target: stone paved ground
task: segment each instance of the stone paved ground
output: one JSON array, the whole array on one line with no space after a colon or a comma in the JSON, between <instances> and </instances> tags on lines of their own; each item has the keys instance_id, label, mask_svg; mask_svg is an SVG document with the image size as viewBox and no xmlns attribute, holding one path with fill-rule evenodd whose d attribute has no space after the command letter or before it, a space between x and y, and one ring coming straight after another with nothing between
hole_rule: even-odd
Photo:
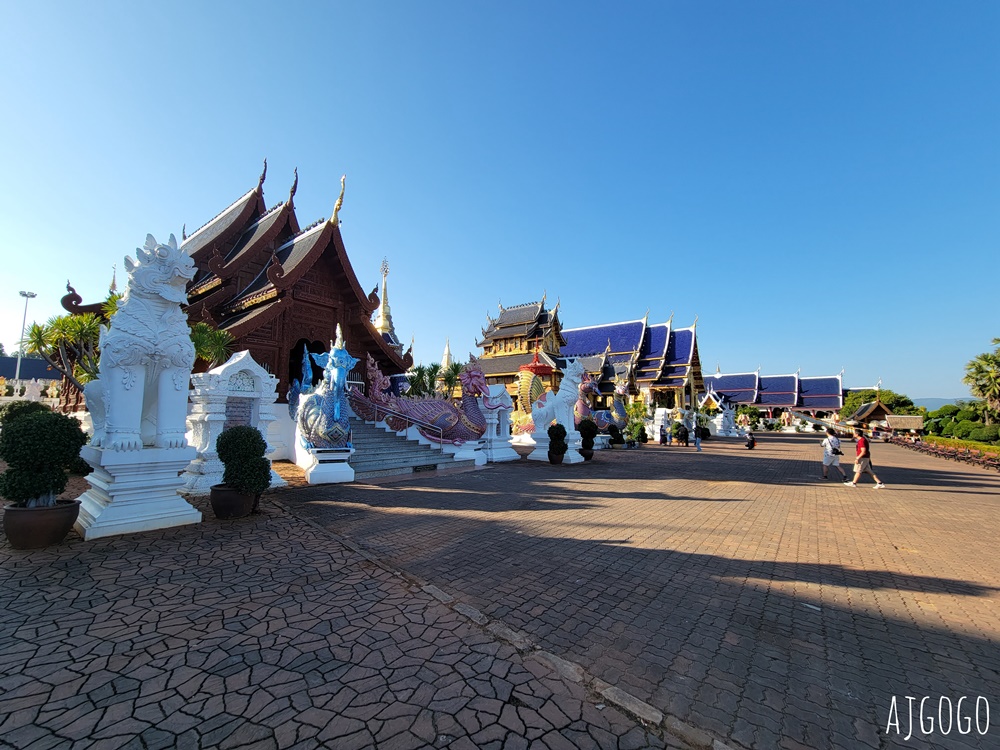
<instances>
[{"instance_id":1,"label":"stone paved ground","mask_svg":"<svg viewBox=\"0 0 1000 750\"><path fill-rule=\"evenodd\" d=\"M208 518L202 525L86 542L76 537L48 551L17 552L0 543L0 748L43 749L162 748L467 748L687 747L669 733L663 741L594 693L601 683L560 680L550 666L558 662L534 652L526 656L440 601L444 593L419 587L373 563L357 550L268 502L265 515L228 523Z\"/></svg>"},{"instance_id":2,"label":"stone paved ground","mask_svg":"<svg viewBox=\"0 0 1000 750\"><path fill-rule=\"evenodd\" d=\"M875 463L887 490L820 481L818 436L764 434L753 453L734 442L708 441L703 452L647 445L639 450L601 452L591 464L558 467L524 461L446 477L288 491L282 496L293 510L364 545L367 550L525 632L539 646L577 662L598 677L624 689L661 710L736 744L751 748L1000 747L1000 474L876 443ZM988 734L921 734L918 726L909 740L906 696L930 696L935 720L940 696L955 702L963 695L988 698L993 714ZM888 726L893 695L897 697L899 732Z\"/></svg>"}]
</instances>

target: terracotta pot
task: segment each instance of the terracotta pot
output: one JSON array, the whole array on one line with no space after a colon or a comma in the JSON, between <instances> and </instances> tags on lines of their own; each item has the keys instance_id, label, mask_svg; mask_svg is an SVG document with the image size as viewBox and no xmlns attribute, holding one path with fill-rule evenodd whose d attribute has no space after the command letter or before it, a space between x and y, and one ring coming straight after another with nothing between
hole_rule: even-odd
<instances>
[{"instance_id":1,"label":"terracotta pot","mask_svg":"<svg viewBox=\"0 0 1000 750\"><path fill-rule=\"evenodd\" d=\"M586 462L592 460L594 453L594 449L582 448L578 450L579 454L583 457Z\"/></svg>"},{"instance_id":2,"label":"terracotta pot","mask_svg":"<svg viewBox=\"0 0 1000 750\"><path fill-rule=\"evenodd\" d=\"M241 494L227 485L219 484L210 487L210 500L214 514L219 520L230 520L244 517L250 515L253 509L256 498L252 495Z\"/></svg>"},{"instance_id":3,"label":"terracotta pot","mask_svg":"<svg viewBox=\"0 0 1000 750\"><path fill-rule=\"evenodd\" d=\"M564 454L562 453L556 454L550 451L548 453L548 457L551 464L563 464Z\"/></svg>"},{"instance_id":4,"label":"terracotta pot","mask_svg":"<svg viewBox=\"0 0 1000 750\"><path fill-rule=\"evenodd\" d=\"M8 540L13 548L21 550L36 549L58 544L63 541L77 519L81 502L75 500L58 500L55 506L35 508L20 508L6 505L4 516L4 529Z\"/></svg>"}]
</instances>

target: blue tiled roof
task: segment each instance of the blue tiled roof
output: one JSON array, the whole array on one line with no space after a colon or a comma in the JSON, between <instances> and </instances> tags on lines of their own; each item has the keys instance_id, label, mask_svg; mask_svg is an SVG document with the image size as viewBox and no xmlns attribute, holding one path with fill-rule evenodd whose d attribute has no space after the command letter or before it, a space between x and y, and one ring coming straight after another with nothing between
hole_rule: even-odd
<instances>
[{"instance_id":1,"label":"blue tiled roof","mask_svg":"<svg viewBox=\"0 0 1000 750\"><path fill-rule=\"evenodd\" d=\"M810 377L800 378L800 391L803 397L830 396L840 397L842 390L840 379L838 376L830 376L826 377Z\"/></svg>"},{"instance_id":2,"label":"blue tiled roof","mask_svg":"<svg viewBox=\"0 0 1000 750\"><path fill-rule=\"evenodd\" d=\"M706 389L710 388L733 403L746 404L756 403L758 395L759 377L757 372L743 373L728 374L718 373L704 379Z\"/></svg>"},{"instance_id":3,"label":"blue tiled roof","mask_svg":"<svg viewBox=\"0 0 1000 750\"><path fill-rule=\"evenodd\" d=\"M564 329L562 333L568 343L560 349L563 356L577 356L595 354L606 351L610 339L610 352L632 352L640 347L642 343L644 324L641 320L622 323L610 324L574 329Z\"/></svg>"},{"instance_id":4,"label":"blue tiled roof","mask_svg":"<svg viewBox=\"0 0 1000 750\"><path fill-rule=\"evenodd\" d=\"M756 390L745 390L717 391L714 392L731 403L742 404L752 404L756 402L757 394Z\"/></svg>"},{"instance_id":5,"label":"blue tiled roof","mask_svg":"<svg viewBox=\"0 0 1000 750\"><path fill-rule=\"evenodd\" d=\"M837 376L824 376L820 377L809 377L800 379L800 404L803 409L840 409L843 405L841 377Z\"/></svg>"},{"instance_id":6,"label":"blue tiled roof","mask_svg":"<svg viewBox=\"0 0 1000 750\"><path fill-rule=\"evenodd\" d=\"M691 360L693 349L694 337L692 329L683 329L679 330L671 331L670 340L667 348L666 357L667 364L688 364Z\"/></svg>"},{"instance_id":7,"label":"blue tiled roof","mask_svg":"<svg viewBox=\"0 0 1000 750\"><path fill-rule=\"evenodd\" d=\"M800 408L812 410L812 409L821 410L819 409L836 410L841 409L843 405L841 396L813 396L811 397L804 397L801 399Z\"/></svg>"},{"instance_id":8,"label":"blue tiled roof","mask_svg":"<svg viewBox=\"0 0 1000 750\"><path fill-rule=\"evenodd\" d=\"M751 373L723 374L719 373L705 378L706 387L710 384L717 392L743 390L751 390L756 391L759 385L759 375L755 372Z\"/></svg>"},{"instance_id":9,"label":"blue tiled roof","mask_svg":"<svg viewBox=\"0 0 1000 750\"><path fill-rule=\"evenodd\" d=\"M668 324L664 323L647 327L647 334L644 339L642 351L642 356L654 359L663 359L665 354L669 338L670 329Z\"/></svg>"},{"instance_id":10,"label":"blue tiled roof","mask_svg":"<svg viewBox=\"0 0 1000 750\"><path fill-rule=\"evenodd\" d=\"M615 355L608 355L608 362L613 365L628 365L631 361L631 355L627 354L619 354Z\"/></svg>"},{"instance_id":11,"label":"blue tiled roof","mask_svg":"<svg viewBox=\"0 0 1000 750\"><path fill-rule=\"evenodd\" d=\"M798 399L798 375L788 375L760 376L759 399L760 404L773 407L778 406L791 407L797 405Z\"/></svg>"}]
</instances>

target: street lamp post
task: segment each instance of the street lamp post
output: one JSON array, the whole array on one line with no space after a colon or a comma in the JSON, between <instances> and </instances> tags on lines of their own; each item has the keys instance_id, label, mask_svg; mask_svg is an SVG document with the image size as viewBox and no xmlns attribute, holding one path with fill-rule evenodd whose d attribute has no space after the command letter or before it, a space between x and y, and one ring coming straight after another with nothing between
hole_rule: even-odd
<instances>
[{"instance_id":1,"label":"street lamp post","mask_svg":"<svg viewBox=\"0 0 1000 750\"><path fill-rule=\"evenodd\" d=\"M23 354L23 344L28 302L30 299L36 297L36 293L28 291L20 291L19 295L25 298L25 304L20 341L19 342L18 354L15 373L15 382L19 381L21 362Z\"/></svg>"}]
</instances>

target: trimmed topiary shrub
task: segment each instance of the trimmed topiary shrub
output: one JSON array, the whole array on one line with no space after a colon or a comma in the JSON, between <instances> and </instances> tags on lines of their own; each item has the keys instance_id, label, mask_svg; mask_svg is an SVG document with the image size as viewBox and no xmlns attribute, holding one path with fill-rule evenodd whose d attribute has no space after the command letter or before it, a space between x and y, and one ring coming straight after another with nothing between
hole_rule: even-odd
<instances>
[{"instance_id":1,"label":"trimmed topiary shrub","mask_svg":"<svg viewBox=\"0 0 1000 750\"><path fill-rule=\"evenodd\" d=\"M9 421L27 415L52 411L44 404L36 401L21 400L10 402L0 406L0 429Z\"/></svg>"},{"instance_id":2,"label":"trimmed topiary shrub","mask_svg":"<svg viewBox=\"0 0 1000 750\"><path fill-rule=\"evenodd\" d=\"M557 423L550 426L547 431L548 436L550 441L548 451L554 455L564 455L568 450L568 445L565 440L567 433L566 428L562 425Z\"/></svg>"},{"instance_id":3,"label":"trimmed topiary shrub","mask_svg":"<svg viewBox=\"0 0 1000 750\"><path fill-rule=\"evenodd\" d=\"M943 424L940 434L944 437L952 437L958 424L953 421Z\"/></svg>"},{"instance_id":4,"label":"trimmed topiary shrub","mask_svg":"<svg viewBox=\"0 0 1000 750\"><path fill-rule=\"evenodd\" d=\"M65 490L68 479L67 471L79 458L80 449L86 444L87 438L76 419L46 409L7 420L0 437L0 456L9 466L0 477L0 494L20 507L46 507L55 505L57 496Z\"/></svg>"},{"instance_id":5,"label":"trimmed topiary shrub","mask_svg":"<svg viewBox=\"0 0 1000 750\"><path fill-rule=\"evenodd\" d=\"M1000 429L995 425L990 425L977 428L971 431L967 438L973 441L985 443L994 443L1000 436Z\"/></svg>"},{"instance_id":6,"label":"trimmed topiary shrub","mask_svg":"<svg viewBox=\"0 0 1000 750\"><path fill-rule=\"evenodd\" d=\"M975 421L976 417L975 412L970 409L963 409L955 413L954 416L955 421L959 422L966 421Z\"/></svg>"},{"instance_id":7,"label":"trimmed topiary shrub","mask_svg":"<svg viewBox=\"0 0 1000 750\"><path fill-rule=\"evenodd\" d=\"M581 437L581 447L585 450L591 450L594 446L594 441L599 431L599 429L596 424L592 419L582 419L578 427Z\"/></svg>"},{"instance_id":8,"label":"trimmed topiary shrub","mask_svg":"<svg viewBox=\"0 0 1000 750\"><path fill-rule=\"evenodd\" d=\"M939 418L955 416L960 410L956 405L952 404L946 404L937 410L928 414L928 418Z\"/></svg>"},{"instance_id":9,"label":"trimmed topiary shrub","mask_svg":"<svg viewBox=\"0 0 1000 750\"><path fill-rule=\"evenodd\" d=\"M982 423L976 422L967 419L959 422L955 427L953 431L954 438L962 439L968 439L973 431L982 426Z\"/></svg>"},{"instance_id":10,"label":"trimmed topiary shrub","mask_svg":"<svg viewBox=\"0 0 1000 750\"><path fill-rule=\"evenodd\" d=\"M258 430L249 426L236 426L222 432L216 441L216 450L224 466L223 484L243 494L257 497L270 486L270 462L264 457L267 447L266 442Z\"/></svg>"}]
</instances>

